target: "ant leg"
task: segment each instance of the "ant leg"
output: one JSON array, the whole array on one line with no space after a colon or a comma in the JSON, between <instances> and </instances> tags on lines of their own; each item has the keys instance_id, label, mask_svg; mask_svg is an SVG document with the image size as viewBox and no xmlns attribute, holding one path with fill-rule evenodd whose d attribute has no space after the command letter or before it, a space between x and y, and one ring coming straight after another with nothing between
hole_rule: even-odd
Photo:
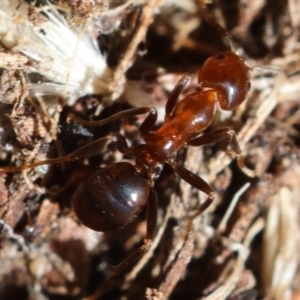
<instances>
[{"instance_id":1,"label":"ant leg","mask_svg":"<svg viewBox=\"0 0 300 300\"><path fill-rule=\"evenodd\" d=\"M170 95L166 104L165 115L165 122L166 122L171 119L172 113L177 102L179 96L182 91L187 84L191 79L190 75L186 74L185 74L176 85L172 91Z\"/></svg>"},{"instance_id":2,"label":"ant leg","mask_svg":"<svg viewBox=\"0 0 300 300\"><path fill-rule=\"evenodd\" d=\"M155 108L149 107L137 107L139 108L134 108L122 111L119 112L107 118L100 120L95 121L91 121L85 120L71 113L68 115L68 119L70 119L75 121L82 125L87 126L101 126L111 122L115 120L118 120L134 116L141 114L150 113L150 115L153 114L153 109Z\"/></svg>"},{"instance_id":3,"label":"ant leg","mask_svg":"<svg viewBox=\"0 0 300 300\"><path fill-rule=\"evenodd\" d=\"M200 146L214 143L220 141L224 139L228 139L230 147L235 153L237 157L238 166L246 175L250 177L254 177L255 176L253 171L248 169L245 165L244 162L244 158L241 151L239 144L237 140L235 131L229 128L222 128L209 133L205 134L199 137L193 138L188 141L187 144L191 146Z\"/></svg>"},{"instance_id":4,"label":"ant leg","mask_svg":"<svg viewBox=\"0 0 300 300\"><path fill-rule=\"evenodd\" d=\"M199 11L201 16L208 24L212 25L215 29L219 31L221 35L225 38L228 43L230 50L234 52L235 48L233 42L233 40L231 36L228 31L213 18L207 8L206 1L202 0L198 0L199 8L200 8Z\"/></svg>"},{"instance_id":5,"label":"ant leg","mask_svg":"<svg viewBox=\"0 0 300 300\"><path fill-rule=\"evenodd\" d=\"M155 124L157 119L157 111L155 108L151 108L151 109L149 112L149 114L145 119L141 125L139 129L142 137L148 135Z\"/></svg>"},{"instance_id":6,"label":"ant leg","mask_svg":"<svg viewBox=\"0 0 300 300\"><path fill-rule=\"evenodd\" d=\"M168 162L179 176L181 178L187 182L194 187L208 195L208 198L201 204L197 210L197 213L192 217L194 217L200 214L208 208L215 198L215 192L211 186L202 179L202 178L195 174L191 172L182 166L179 165L175 162Z\"/></svg>"},{"instance_id":7,"label":"ant leg","mask_svg":"<svg viewBox=\"0 0 300 300\"><path fill-rule=\"evenodd\" d=\"M149 114L141 125L140 127L140 131L142 136L148 135L150 131L153 127L156 122L157 118L157 112L155 108L151 107L139 107L137 108L130 109L123 111L119 112L105 119L100 120L96 121L89 121L82 119L79 117L71 113L68 115L68 119L74 120L75 121L82 125L87 126L101 126L106 124L115 120L126 118L138 115L140 114L149 113Z\"/></svg>"},{"instance_id":8,"label":"ant leg","mask_svg":"<svg viewBox=\"0 0 300 300\"><path fill-rule=\"evenodd\" d=\"M0 168L0 172L9 173L13 172L17 172L28 169L43 165L57 164L69 161L73 161L83 156L88 156L104 148L107 144L114 141L117 145L118 150L122 153L128 152L128 147L125 139L122 135L117 133L118 134L112 134L108 136L99 139L95 141L83 146L79 148L67 155L62 157L47 159L48 160L39 161L28 164L23 165L19 167L13 167L9 166Z\"/></svg>"},{"instance_id":9,"label":"ant leg","mask_svg":"<svg viewBox=\"0 0 300 300\"><path fill-rule=\"evenodd\" d=\"M106 291L106 289L113 279L122 273L128 268L135 264L149 249L156 234L157 220L158 205L157 194L153 186L150 190L150 193L147 204L147 230L145 239L143 240L143 244L124 260L119 264L113 268L113 272L100 286L92 295L87 298L89 300L95 300Z\"/></svg>"},{"instance_id":10,"label":"ant leg","mask_svg":"<svg viewBox=\"0 0 300 300\"><path fill-rule=\"evenodd\" d=\"M158 202L157 197L157 193L152 186L148 200L147 207L147 230L145 239L143 241L143 245L141 246L118 265L114 267L114 270L112 276L115 277L124 272L128 267L132 265L136 262L147 252L151 245L156 233L157 221Z\"/></svg>"}]
</instances>

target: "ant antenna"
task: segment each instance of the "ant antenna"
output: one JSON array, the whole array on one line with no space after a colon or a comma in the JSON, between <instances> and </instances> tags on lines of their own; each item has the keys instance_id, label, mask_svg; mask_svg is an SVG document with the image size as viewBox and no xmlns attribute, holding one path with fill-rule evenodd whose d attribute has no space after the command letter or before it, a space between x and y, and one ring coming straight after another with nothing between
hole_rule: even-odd
<instances>
[{"instance_id":1,"label":"ant antenna","mask_svg":"<svg viewBox=\"0 0 300 300\"><path fill-rule=\"evenodd\" d=\"M216 21L211 15L211 14L208 10L206 4L204 0L198 0L198 1L200 12L201 15L204 20L211 25L217 30L220 32L220 33L225 39L231 51L234 52L235 48L233 43L231 35L229 33L226 28L225 28L217 22Z\"/></svg>"}]
</instances>

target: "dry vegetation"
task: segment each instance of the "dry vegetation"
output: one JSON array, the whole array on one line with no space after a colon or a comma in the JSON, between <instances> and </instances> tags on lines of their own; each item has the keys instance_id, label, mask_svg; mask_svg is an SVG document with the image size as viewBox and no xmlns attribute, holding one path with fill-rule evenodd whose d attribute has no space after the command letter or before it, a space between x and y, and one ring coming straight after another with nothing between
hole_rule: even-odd
<instances>
[{"instance_id":1,"label":"dry vegetation","mask_svg":"<svg viewBox=\"0 0 300 300\"><path fill-rule=\"evenodd\" d=\"M167 97L183 73L195 73L206 58L229 48L222 34L204 19L212 18L227 29L232 37L234 49L251 67L251 89L246 102L232 114L219 113L212 127L229 126L236 130L248 166L255 171L256 178L249 178L238 169L233 156L226 152L226 144L188 149L179 153L178 160L190 170L199 174L213 186L217 193L217 200L200 216L191 220L189 216L205 196L178 179L168 167L155 185L160 201L158 234L151 249L137 265L112 283L99 299L232 299L300 299L299 251L300 159L299 119L300 65L300 4L299 0L275 1L258 0L210 1L205 9L201 0L88 0L34 1L0 0L0 125L0 166L15 165L63 155L112 131L123 131L130 144L139 142L137 127L143 117L96 128L87 128L66 120L67 114L73 112L86 119L100 119L130 106L155 106L162 117ZM145 213L127 228L104 234L91 231L80 224L70 209L70 197L78 183L93 168L106 165L123 157L112 146L105 151L75 162L49 168L40 167L13 174L0 174L0 299L62 299L83 299L92 293L110 273L112 268L140 244L145 232ZM194 81L182 94L194 91L197 87ZM93 44L99 44L99 51Z\"/></svg>"}]
</instances>

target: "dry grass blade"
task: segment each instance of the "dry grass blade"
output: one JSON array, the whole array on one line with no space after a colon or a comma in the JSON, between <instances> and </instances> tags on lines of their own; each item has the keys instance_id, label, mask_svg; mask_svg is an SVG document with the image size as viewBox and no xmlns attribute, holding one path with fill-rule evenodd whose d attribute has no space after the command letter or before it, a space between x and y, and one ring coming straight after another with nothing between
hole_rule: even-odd
<instances>
[{"instance_id":1,"label":"dry grass blade","mask_svg":"<svg viewBox=\"0 0 300 300\"><path fill-rule=\"evenodd\" d=\"M271 197L270 202L270 207L266 222L266 227L264 233L263 248L264 246L263 257L263 264L262 273L265 287L271 297L275 299L290 299L291 295L291 291L290 289L297 267L298 262L299 238L297 219L297 211L299 208L299 203L297 203L299 196L299 191L298 186L291 190L287 187L282 187L277 194Z\"/></svg>"}]
</instances>

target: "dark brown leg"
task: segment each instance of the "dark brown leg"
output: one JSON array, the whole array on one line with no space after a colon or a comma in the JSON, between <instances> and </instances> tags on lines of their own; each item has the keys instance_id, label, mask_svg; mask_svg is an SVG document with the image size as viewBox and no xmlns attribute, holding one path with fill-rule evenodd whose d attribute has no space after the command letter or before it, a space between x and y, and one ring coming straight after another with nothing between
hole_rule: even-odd
<instances>
[{"instance_id":1,"label":"dark brown leg","mask_svg":"<svg viewBox=\"0 0 300 300\"><path fill-rule=\"evenodd\" d=\"M222 128L214 131L210 133L204 134L202 136L190 139L187 143L188 145L193 146L200 146L215 143L224 139L228 139L229 143L229 144L232 148L237 154L240 154L241 152L236 136L235 131L230 128Z\"/></svg>"},{"instance_id":2,"label":"dark brown leg","mask_svg":"<svg viewBox=\"0 0 300 300\"><path fill-rule=\"evenodd\" d=\"M152 108L149 112L149 114L141 125L139 129L141 134L141 136L145 136L149 134L156 122L157 118L157 110L154 108Z\"/></svg>"},{"instance_id":3,"label":"dark brown leg","mask_svg":"<svg viewBox=\"0 0 300 300\"><path fill-rule=\"evenodd\" d=\"M143 245L141 246L123 261L119 265L115 266L113 272L112 277L115 277L124 272L126 269L134 264L147 252L151 245L156 233L157 221L157 216L158 204L156 191L152 187L151 189L147 205L147 230L145 239L143 241Z\"/></svg>"},{"instance_id":4,"label":"dark brown leg","mask_svg":"<svg viewBox=\"0 0 300 300\"><path fill-rule=\"evenodd\" d=\"M8 173L13 172L18 172L23 170L32 168L43 165L52 164L57 164L65 162L73 161L83 156L88 156L94 153L101 151L108 143L115 142L119 151L123 153L127 152L128 150L127 144L125 139L122 135L118 134L111 134L111 135L99 139L95 141L81 147L77 149L71 153L67 155L62 157L49 159L28 164L23 165L19 167L4 167L0 168L0 172Z\"/></svg>"},{"instance_id":5,"label":"dark brown leg","mask_svg":"<svg viewBox=\"0 0 300 300\"><path fill-rule=\"evenodd\" d=\"M187 142L188 145L193 146L200 146L214 143L220 141L224 139L227 139L231 148L235 153L237 157L237 160L239 168L244 171L244 173L251 177L253 177L254 176L253 171L249 170L245 165L244 162L244 158L242 154L241 155L241 150L239 144L237 140L235 131L229 128L223 128L214 131L210 133L205 134L199 137L191 139Z\"/></svg>"},{"instance_id":6,"label":"dark brown leg","mask_svg":"<svg viewBox=\"0 0 300 300\"><path fill-rule=\"evenodd\" d=\"M127 153L128 149L127 144L125 139L122 135L118 134L112 134L108 136L97 140L93 142L83 146L66 156L62 157L45 160L28 164L18 167L6 167L0 168L0 172L8 173L9 172L18 172L23 170L32 168L43 165L50 164L57 164L61 163L75 160L83 156L88 156L92 153L98 152L110 142L116 142L118 150L122 153ZM74 115L75 114L71 114L67 117L83 125L90 126L100 126L108 123L118 119L122 119L140 114L149 113L149 115L142 124L140 129L142 134L148 134L151 129L155 123L157 117L157 113L155 108L147 107L142 107L138 108L135 108L119 112L112 116L102 120L96 121L87 121L80 118Z\"/></svg>"},{"instance_id":7,"label":"dark brown leg","mask_svg":"<svg viewBox=\"0 0 300 300\"><path fill-rule=\"evenodd\" d=\"M123 111L119 112L105 119L100 120L96 121L89 121L82 119L79 117L71 113L68 115L68 119L74 120L82 125L87 126L101 126L111 122L115 120L118 120L138 115L140 114L149 113L149 114L141 125L140 127L140 131L142 136L148 135L151 130L155 124L157 119L157 112L155 108L151 107L139 107L137 108L130 109Z\"/></svg>"},{"instance_id":8,"label":"dark brown leg","mask_svg":"<svg viewBox=\"0 0 300 300\"><path fill-rule=\"evenodd\" d=\"M196 212L195 216L202 213L202 212L208 208L215 198L215 192L212 187L201 178L200 177L181 166L174 162L168 162L179 176L180 177L194 187L208 195L208 198L201 204L200 205Z\"/></svg>"},{"instance_id":9,"label":"dark brown leg","mask_svg":"<svg viewBox=\"0 0 300 300\"><path fill-rule=\"evenodd\" d=\"M172 91L166 104L165 115L165 122L166 122L171 118L172 114L172 113L177 102L179 96L182 91L186 85L191 79L190 75L187 74L183 76L177 84Z\"/></svg>"},{"instance_id":10,"label":"dark brown leg","mask_svg":"<svg viewBox=\"0 0 300 300\"><path fill-rule=\"evenodd\" d=\"M104 282L92 295L87 298L89 300L95 300L106 291L106 289L113 279L122 273L127 269L136 263L149 249L151 245L156 233L157 221L157 216L158 206L157 195L155 190L152 186L150 193L147 205L147 230L145 239L143 240L143 244L124 260L121 263L114 267L113 272Z\"/></svg>"},{"instance_id":11,"label":"dark brown leg","mask_svg":"<svg viewBox=\"0 0 300 300\"><path fill-rule=\"evenodd\" d=\"M87 126L101 126L111 122L115 120L118 120L142 114L148 113L153 114L153 109L155 108L147 107L137 107L139 108L134 108L122 111L115 114L107 118L101 120L93 121L84 120L77 116L71 113L68 115L68 119L74 120L82 125Z\"/></svg>"}]
</instances>

